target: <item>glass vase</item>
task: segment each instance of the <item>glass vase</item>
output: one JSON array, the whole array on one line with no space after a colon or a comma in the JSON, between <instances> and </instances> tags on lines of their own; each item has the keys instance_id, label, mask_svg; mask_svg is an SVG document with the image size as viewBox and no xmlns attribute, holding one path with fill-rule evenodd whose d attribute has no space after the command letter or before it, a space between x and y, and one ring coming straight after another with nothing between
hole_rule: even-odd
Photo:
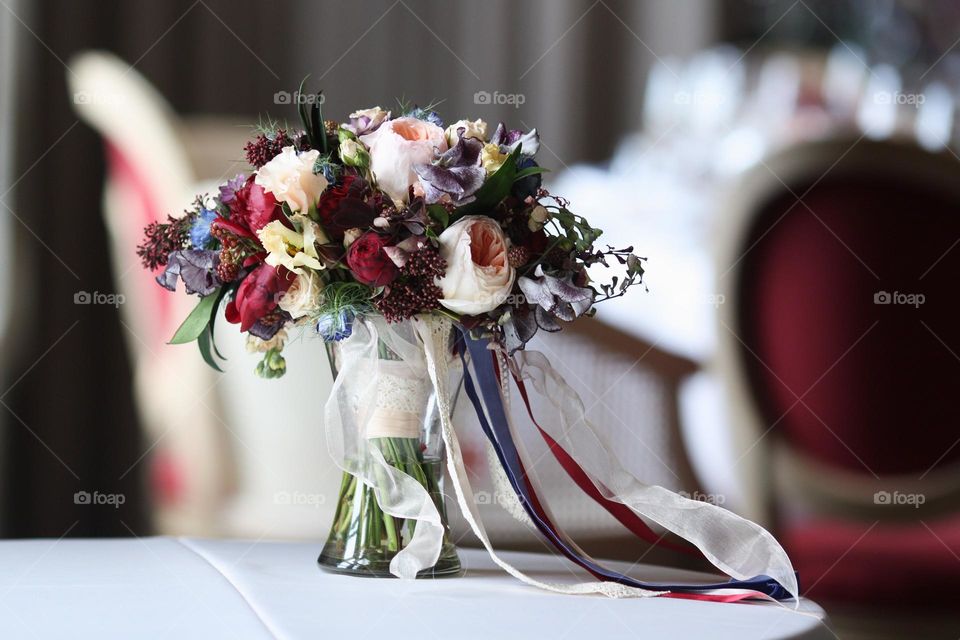
<instances>
[{"instance_id":1,"label":"glass vase","mask_svg":"<svg viewBox=\"0 0 960 640\"><path fill-rule=\"evenodd\" d=\"M396 518L380 509L373 488L346 471L342 478L335 514L328 538L318 559L321 569L335 573L369 577L391 577L390 562L412 539L417 524L417 520ZM421 393L409 393L408 398L417 398L412 406L405 407L409 415L415 415L419 425L416 437L375 437L367 438L382 454L387 463L417 480L432 498L439 512L444 530L441 552L435 565L418 573L418 579L458 575L461 568L455 545L451 542L444 501L443 485L445 472L445 457L437 399L431 385L426 385ZM345 357L338 341L326 345L335 379ZM384 342L379 341L377 350L380 360L395 361L399 359ZM418 379L410 384L425 386L424 380ZM459 389L461 376L453 388Z\"/></svg>"}]
</instances>

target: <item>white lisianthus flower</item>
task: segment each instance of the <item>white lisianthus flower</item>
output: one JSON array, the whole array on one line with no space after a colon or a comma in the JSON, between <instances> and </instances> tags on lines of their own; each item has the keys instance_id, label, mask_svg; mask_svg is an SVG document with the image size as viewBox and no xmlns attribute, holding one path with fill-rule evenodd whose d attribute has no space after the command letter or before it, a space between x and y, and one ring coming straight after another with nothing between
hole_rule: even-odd
<instances>
[{"instance_id":1,"label":"white lisianthus flower","mask_svg":"<svg viewBox=\"0 0 960 640\"><path fill-rule=\"evenodd\" d=\"M256 233L268 254L264 262L275 267L282 266L295 273L300 274L304 272L303 267L321 271L324 268L316 248L316 243L325 244L328 239L318 224L303 214L295 214L292 219L302 232L291 229L278 220L272 221Z\"/></svg>"},{"instance_id":2,"label":"white lisianthus flower","mask_svg":"<svg viewBox=\"0 0 960 640\"><path fill-rule=\"evenodd\" d=\"M313 168L321 152L314 150L298 153L293 146L286 146L281 152L257 171L255 182L273 195L277 200L287 203L294 213L306 213L315 205L329 184L323 174L314 174Z\"/></svg>"},{"instance_id":3,"label":"white lisianthus flower","mask_svg":"<svg viewBox=\"0 0 960 640\"><path fill-rule=\"evenodd\" d=\"M316 272L307 270L298 274L287 290L278 302L279 307L290 314L294 320L311 314L319 307L322 297L322 283L320 277Z\"/></svg>"},{"instance_id":4,"label":"white lisianthus flower","mask_svg":"<svg viewBox=\"0 0 960 640\"><path fill-rule=\"evenodd\" d=\"M469 138L474 138L482 142L486 142L487 138L487 123L480 119L473 121L463 119L447 127L445 131L445 137L449 146L453 147L458 143L459 139L458 130L462 128L465 129L463 136Z\"/></svg>"},{"instance_id":5,"label":"white lisianthus flower","mask_svg":"<svg viewBox=\"0 0 960 640\"><path fill-rule=\"evenodd\" d=\"M411 117L402 117L386 121L372 133L360 136L360 140L368 147L370 156L370 169L376 180L378 187L389 195L396 202L407 202L409 187L417 183L419 178L413 169L414 165L431 163L436 155L447 150L448 146L442 129L434 124Z\"/></svg>"},{"instance_id":6,"label":"white lisianthus flower","mask_svg":"<svg viewBox=\"0 0 960 640\"><path fill-rule=\"evenodd\" d=\"M378 106L370 108L359 110L349 114L350 122L347 126L349 130L358 135L371 132L377 128L386 120L390 118L391 113Z\"/></svg>"},{"instance_id":7,"label":"white lisianthus flower","mask_svg":"<svg viewBox=\"0 0 960 640\"><path fill-rule=\"evenodd\" d=\"M444 294L439 303L453 312L466 315L478 315L492 310L505 302L513 287L516 272L508 262L508 240L497 222L485 216L466 216L449 227L439 236L440 252L447 264L445 275L435 281Z\"/></svg>"}]
</instances>

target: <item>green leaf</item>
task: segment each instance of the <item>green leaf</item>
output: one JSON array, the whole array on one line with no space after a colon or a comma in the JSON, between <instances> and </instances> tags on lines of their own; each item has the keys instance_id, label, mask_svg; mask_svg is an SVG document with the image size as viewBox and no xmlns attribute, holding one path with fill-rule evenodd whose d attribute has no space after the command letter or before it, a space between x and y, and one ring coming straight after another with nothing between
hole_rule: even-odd
<instances>
[{"instance_id":1,"label":"green leaf","mask_svg":"<svg viewBox=\"0 0 960 640\"><path fill-rule=\"evenodd\" d=\"M212 314L222 296L222 288L209 295L203 297L186 319L177 330L169 344L185 344L196 340L211 322Z\"/></svg>"},{"instance_id":2,"label":"green leaf","mask_svg":"<svg viewBox=\"0 0 960 640\"><path fill-rule=\"evenodd\" d=\"M301 82L299 86L296 100L298 113L305 132L307 133L309 139L313 139L310 135L311 123L308 113L306 101L302 99L304 87L309 75L307 75Z\"/></svg>"},{"instance_id":3,"label":"green leaf","mask_svg":"<svg viewBox=\"0 0 960 640\"><path fill-rule=\"evenodd\" d=\"M205 362L214 369L219 372L223 372L214 359L211 347L213 343L212 334L212 329L208 328L201 332L197 339L199 350ZM215 345L212 349L215 350Z\"/></svg>"},{"instance_id":4,"label":"green leaf","mask_svg":"<svg viewBox=\"0 0 960 640\"><path fill-rule=\"evenodd\" d=\"M514 178L514 182L526 177L533 175L549 172L549 169L543 167L537 166L533 166L518 170Z\"/></svg>"},{"instance_id":5,"label":"green leaf","mask_svg":"<svg viewBox=\"0 0 960 640\"><path fill-rule=\"evenodd\" d=\"M322 120L321 102L322 102L321 92L316 92L315 97L316 99L311 106L310 112L311 122L311 141L314 148L319 149L324 153L328 153L325 127Z\"/></svg>"},{"instance_id":6,"label":"green leaf","mask_svg":"<svg viewBox=\"0 0 960 640\"><path fill-rule=\"evenodd\" d=\"M228 286L221 288L217 294L218 298L211 308L209 326L210 343L216 356L222 360L227 360L219 351L216 345L215 338L215 327L217 314L221 305L221 301L225 298L231 288Z\"/></svg>"},{"instance_id":7,"label":"green leaf","mask_svg":"<svg viewBox=\"0 0 960 640\"><path fill-rule=\"evenodd\" d=\"M440 224L444 228L449 227L450 215L446 208L439 204L428 205L427 211L429 216Z\"/></svg>"},{"instance_id":8,"label":"green leaf","mask_svg":"<svg viewBox=\"0 0 960 640\"><path fill-rule=\"evenodd\" d=\"M498 205L509 193L518 171L517 162L521 152L521 145L518 145L495 173L489 177L475 194L476 200L458 208L453 213L452 218L457 219L469 215L488 213Z\"/></svg>"}]
</instances>

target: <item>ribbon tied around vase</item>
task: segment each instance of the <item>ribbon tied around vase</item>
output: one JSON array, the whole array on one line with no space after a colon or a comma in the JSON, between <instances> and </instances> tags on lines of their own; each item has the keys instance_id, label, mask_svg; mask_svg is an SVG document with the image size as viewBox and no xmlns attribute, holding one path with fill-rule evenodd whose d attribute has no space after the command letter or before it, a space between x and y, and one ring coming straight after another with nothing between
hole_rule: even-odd
<instances>
[{"instance_id":1,"label":"ribbon tied around vase","mask_svg":"<svg viewBox=\"0 0 960 640\"><path fill-rule=\"evenodd\" d=\"M511 357L443 317L423 314L406 323L391 325L374 316L355 323L353 336L341 342L341 363L325 413L327 444L336 465L374 488L380 508L394 517L418 520L412 540L391 560L391 574L408 579L437 563L444 530L436 505L420 483L389 464L369 438L397 434L397 429L410 428L413 406L431 386L436 395L449 472L461 512L496 564L525 583L558 593L598 593L613 597L659 596L725 601L755 598L786 600L798 596L798 583L790 559L773 536L757 524L707 502L688 499L659 486L645 484L626 469L603 432L588 420L581 399L540 352L522 350ZM526 471L530 466L508 407L511 377L535 427L562 468L582 490L637 536L654 543L662 539L646 523L651 521L690 544L683 549L699 553L732 579L708 584L678 584L642 581L604 566L585 553L556 524L535 477ZM571 584L545 582L518 570L498 555L483 526L452 423L451 369L463 367L464 389L474 408L493 455L494 480L509 487L515 498L504 506L519 519L532 525L557 551L590 573L595 580ZM559 423L538 423L530 406L527 383L557 409ZM400 385L410 402L407 413L383 395L397 390L390 377L407 381ZM377 355L381 341L399 358L385 363ZM454 331L457 356L450 353L451 336Z\"/></svg>"}]
</instances>

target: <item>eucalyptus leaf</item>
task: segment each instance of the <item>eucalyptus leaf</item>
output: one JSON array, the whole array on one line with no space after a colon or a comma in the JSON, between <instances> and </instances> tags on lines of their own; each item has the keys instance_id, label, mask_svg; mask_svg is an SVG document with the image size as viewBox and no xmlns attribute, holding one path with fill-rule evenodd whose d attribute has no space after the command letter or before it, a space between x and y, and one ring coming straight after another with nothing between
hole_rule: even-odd
<instances>
[{"instance_id":1,"label":"eucalyptus leaf","mask_svg":"<svg viewBox=\"0 0 960 640\"><path fill-rule=\"evenodd\" d=\"M202 298L198 304L191 312L175 333L169 344L185 344L197 340L210 323L213 312L222 296L222 288Z\"/></svg>"},{"instance_id":2,"label":"eucalyptus leaf","mask_svg":"<svg viewBox=\"0 0 960 640\"><path fill-rule=\"evenodd\" d=\"M204 361L212 368L219 372L223 372L223 370L219 367L214 358L211 347L213 346L213 350L217 349L213 345L212 332L212 328L207 328L198 336L197 340L199 349Z\"/></svg>"},{"instance_id":3,"label":"eucalyptus leaf","mask_svg":"<svg viewBox=\"0 0 960 640\"><path fill-rule=\"evenodd\" d=\"M321 92L317 92L310 111L311 121L311 143L315 149L321 149L323 153L327 153L326 131L322 119L321 105L322 101Z\"/></svg>"},{"instance_id":4,"label":"eucalyptus leaf","mask_svg":"<svg viewBox=\"0 0 960 640\"><path fill-rule=\"evenodd\" d=\"M548 168L537 166L531 166L518 170L514 178L514 182L515 182L531 175L541 174L549 172Z\"/></svg>"},{"instance_id":5,"label":"eucalyptus leaf","mask_svg":"<svg viewBox=\"0 0 960 640\"><path fill-rule=\"evenodd\" d=\"M304 87L309 75L307 75L300 83L296 97L297 107L298 113L305 131L308 135L308 139L312 140L312 136L310 135L311 123L308 113L306 101L302 99Z\"/></svg>"},{"instance_id":6,"label":"eucalyptus leaf","mask_svg":"<svg viewBox=\"0 0 960 640\"><path fill-rule=\"evenodd\" d=\"M227 360L219 351L216 345L215 338L215 329L216 319L222 300L226 297L231 287L222 287L220 291L216 294L218 298L212 307L210 312L209 331L210 342L212 349L216 356L222 360Z\"/></svg>"},{"instance_id":7,"label":"eucalyptus leaf","mask_svg":"<svg viewBox=\"0 0 960 640\"><path fill-rule=\"evenodd\" d=\"M437 222L444 228L449 227L450 215L448 212L445 207L439 204L435 204L427 207L428 215Z\"/></svg>"}]
</instances>

